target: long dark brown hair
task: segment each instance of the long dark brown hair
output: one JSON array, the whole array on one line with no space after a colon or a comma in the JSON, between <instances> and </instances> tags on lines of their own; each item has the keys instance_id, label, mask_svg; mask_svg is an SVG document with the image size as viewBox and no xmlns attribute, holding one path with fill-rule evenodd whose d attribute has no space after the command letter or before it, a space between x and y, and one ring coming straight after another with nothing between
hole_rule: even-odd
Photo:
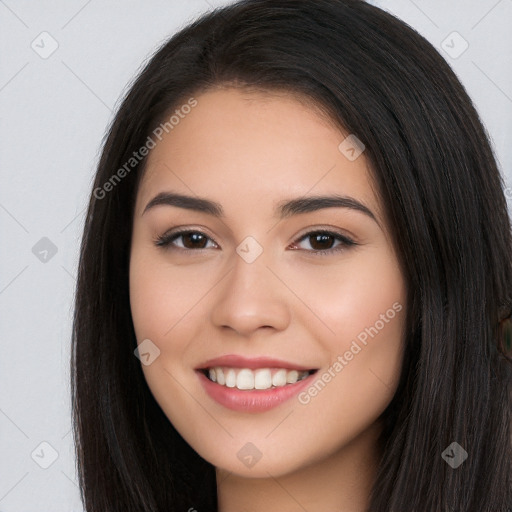
<instances>
[{"instance_id":1,"label":"long dark brown hair","mask_svg":"<svg viewBox=\"0 0 512 512\"><path fill-rule=\"evenodd\" d=\"M71 369L73 415L78 473L83 503L87 512L128 512L217 511L215 467L200 457L176 431L151 394L134 351L137 345L130 311L128 274L134 202L146 158L128 168L126 164L168 114L189 98L221 85L293 92L307 98L363 142L409 290L406 329L406 351L400 383L392 402L383 414L385 427L380 440L383 455L370 499L370 512L503 512L512 506L512 366L504 345L505 334L499 325L512 311L511 225L501 177L485 130L466 91L442 56L416 31L387 12L359 0L245 0L205 14L178 32L156 52L128 90L106 136L90 199L81 248L75 308ZM469 454L456 470L441 455L455 441Z\"/></svg>"}]
</instances>

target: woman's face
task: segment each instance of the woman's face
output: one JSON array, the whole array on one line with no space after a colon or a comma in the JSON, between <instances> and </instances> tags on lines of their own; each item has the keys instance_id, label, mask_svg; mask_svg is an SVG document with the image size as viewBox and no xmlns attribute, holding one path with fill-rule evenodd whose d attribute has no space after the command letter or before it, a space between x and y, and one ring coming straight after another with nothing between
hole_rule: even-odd
<instances>
[{"instance_id":1,"label":"woman's face","mask_svg":"<svg viewBox=\"0 0 512 512\"><path fill-rule=\"evenodd\" d=\"M136 200L130 264L130 295L132 315L145 377L154 397L179 433L201 456L219 468L249 477L279 476L342 454L364 438L374 444L379 426L377 420L394 395L401 370L406 297L406 288L383 216L382 206L372 188L364 151L332 125L292 96L249 92L231 88L210 91L195 98L166 129L157 131ZM313 198L337 195L333 199L314 202ZM298 383L304 373L298 370L316 370ZM211 367L213 381L205 377ZM216 203L206 207L202 200ZM186 200L171 195L189 196Z\"/></svg>"}]
</instances>

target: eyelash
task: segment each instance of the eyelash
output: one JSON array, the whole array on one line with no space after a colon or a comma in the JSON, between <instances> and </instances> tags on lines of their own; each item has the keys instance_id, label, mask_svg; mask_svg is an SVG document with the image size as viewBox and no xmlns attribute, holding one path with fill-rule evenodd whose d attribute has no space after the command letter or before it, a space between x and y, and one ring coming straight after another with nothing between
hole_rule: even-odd
<instances>
[{"instance_id":1,"label":"eyelash","mask_svg":"<svg viewBox=\"0 0 512 512\"><path fill-rule=\"evenodd\" d=\"M356 242L346 236L339 233L322 229L306 232L297 241L293 243L294 245L313 235L325 235L333 237L341 242L338 246L330 249L316 250L299 249L321 256L327 256L349 248L349 247L358 245ZM187 234L199 234L214 242L217 245L219 245L215 240L199 230L184 229L175 232L165 233L161 236L157 236L154 241L155 245L166 249L200 252L208 248L193 249L171 246L172 242L181 236Z\"/></svg>"}]
</instances>

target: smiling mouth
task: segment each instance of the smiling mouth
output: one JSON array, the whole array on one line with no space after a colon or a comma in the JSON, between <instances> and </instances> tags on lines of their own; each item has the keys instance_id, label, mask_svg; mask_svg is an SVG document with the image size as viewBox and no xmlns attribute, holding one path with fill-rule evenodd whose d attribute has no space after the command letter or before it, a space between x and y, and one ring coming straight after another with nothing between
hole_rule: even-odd
<instances>
[{"instance_id":1,"label":"smiling mouth","mask_svg":"<svg viewBox=\"0 0 512 512\"><path fill-rule=\"evenodd\" d=\"M248 391L253 390L263 390L274 389L291 385L300 381L317 372L317 369L305 370L290 370L283 368L262 368L256 369L216 366L198 370L202 373L212 382L224 387Z\"/></svg>"}]
</instances>

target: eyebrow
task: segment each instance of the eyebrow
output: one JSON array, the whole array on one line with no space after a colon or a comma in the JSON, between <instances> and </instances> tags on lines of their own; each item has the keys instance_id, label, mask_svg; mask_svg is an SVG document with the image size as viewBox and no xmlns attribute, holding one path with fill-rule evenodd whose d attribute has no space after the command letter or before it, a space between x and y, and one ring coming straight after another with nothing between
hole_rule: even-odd
<instances>
[{"instance_id":1,"label":"eyebrow","mask_svg":"<svg viewBox=\"0 0 512 512\"><path fill-rule=\"evenodd\" d=\"M275 210L275 215L281 219L288 218L295 215L307 213L328 208L345 208L357 211L364 214L372 219L378 224L376 217L370 209L362 203L355 199L347 196L343 196L334 194L336 195L325 195L296 198L289 200L285 200L277 203ZM167 205L191 210L221 218L225 217L225 213L221 204L217 202L204 198L191 196L169 192L161 192L149 201L141 215L147 211L158 206Z\"/></svg>"}]
</instances>

